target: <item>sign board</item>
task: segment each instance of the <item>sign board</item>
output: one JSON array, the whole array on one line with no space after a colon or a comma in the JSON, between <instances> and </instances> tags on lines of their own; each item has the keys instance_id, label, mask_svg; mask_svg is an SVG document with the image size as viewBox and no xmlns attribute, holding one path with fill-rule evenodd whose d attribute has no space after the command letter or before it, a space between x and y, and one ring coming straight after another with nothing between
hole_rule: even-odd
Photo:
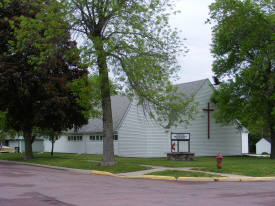
<instances>
[{"instance_id":1,"label":"sign board","mask_svg":"<svg viewBox=\"0 0 275 206\"><path fill-rule=\"evenodd\" d=\"M190 133L171 133L171 152L180 152L179 146L181 141L184 145L187 141L188 143L188 152L190 152Z\"/></svg>"},{"instance_id":2,"label":"sign board","mask_svg":"<svg viewBox=\"0 0 275 206\"><path fill-rule=\"evenodd\" d=\"M174 140L190 140L190 133L172 133L171 135L171 139Z\"/></svg>"}]
</instances>

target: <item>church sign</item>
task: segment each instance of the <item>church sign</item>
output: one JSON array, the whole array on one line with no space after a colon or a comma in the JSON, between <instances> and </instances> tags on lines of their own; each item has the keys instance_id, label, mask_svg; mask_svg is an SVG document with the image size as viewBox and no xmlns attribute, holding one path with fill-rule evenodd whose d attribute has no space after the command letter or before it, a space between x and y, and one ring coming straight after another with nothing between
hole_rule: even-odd
<instances>
[{"instance_id":1,"label":"church sign","mask_svg":"<svg viewBox=\"0 0 275 206\"><path fill-rule=\"evenodd\" d=\"M190 133L172 133L171 135L171 139L174 140L190 140Z\"/></svg>"},{"instance_id":2,"label":"church sign","mask_svg":"<svg viewBox=\"0 0 275 206\"><path fill-rule=\"evenodd\" d=\"M180 152L179 143L179 142L183 141L187 141L188 145L188 152L190 152L190 133L171 133L171 152Z\"/></svg>"}]
</instances>

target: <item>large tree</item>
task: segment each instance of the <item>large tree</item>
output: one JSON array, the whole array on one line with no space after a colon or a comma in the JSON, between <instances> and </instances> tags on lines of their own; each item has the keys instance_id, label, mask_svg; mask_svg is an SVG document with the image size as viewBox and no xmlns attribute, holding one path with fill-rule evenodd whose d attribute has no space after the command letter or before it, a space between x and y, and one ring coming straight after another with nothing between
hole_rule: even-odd
<instances>
[{"instance_id":1,"label":"large tree","mask_svg":"<svg viewBox=\"0 0 275 206\"><path fill-rule=\"evenodd\" d=\"M13 0L11 1L1 1L0 8L0 100L0 110L7 111L6 118L6 123L15 130L23 132L25 143L25 159L29 159L33 158L32 149L32 144L36 135L32 135L34 127L38 127L43 130L48 129L58 132L68 128L78 128L87 122L82 112L85 108L79 105L76 98L68 86L67 83L79 78L83 78L87 77L87 70L79 67L79 55L76 51L76 43L70 40L70 36L69 32L63 34L62 39L54 39L49 35L46 42L41 42L43 49L50 44L58 45L60 49L55 50L54 56L42 55L40 48L35 47L31 42L24 42L24 45L17 44L17 36L16 30L20 29L21 20L17 17L23 17L28 18L30 22L36 19L41 8L36 5L24 4L19 0ZM39 58L41 56L48 61L43 64L38 64L33 57ZM47 30L39 30L42 37L46 34ZM44 21L43 25L49 25L48 21ZM70 51L70 55L66 54Z\"/></svg>"},{"instance_id":2,"label":"large tree","mask_svg":"<svg viewBox=\"0 0 275 206\"><path fill-rule=\"evenodd\" d=\"M193 104L193 99L177 92L170 82L171 78L174 78L179 67L176 58L184 48L176 30L170 29L168 19L173 7L174 1L162 0L65 0L59 2L64 6L62 11L70 23L73 34L80 37L82 56L84 63L88 64L92 75L99 75L99 98L101 102L103 125L103 158L100 165L111 165L116 163L114 156L113 139L113 129L110 86L109 81L110 72L115 76L116 83L121 83L124 92L131 98L135 97L138 101L138 105L143 107L145 114L154 119L163 126L166 126L176 122L184 123L188 124L189 120L193 118L196 104ZM34 38L37 35L27 35L28 30L38 33L37 26L44 21L30 22L26 18L21 27L21 31L19 37L22 46L24 42L36 42L36 45L41 44ZM46 13L50 15L52 20L59 21L60 13L56 13L52 12L52 7L45 7ZM50 25L57 28L55 24Z\"/></svg>"},{"instance_id":3,"label":"large tree","mask_svg":"<svg viewBox=\"0 0 275 206\"><path fill-rule=\"evenodd\" d=\"M214 93L212 100L217 104L219 111L214 113L216 120L225 124L229 124L234 122L241 123L246 126L251 127L260 127L256 124L261 124L262 129L269 129L271 136L271 158L275 158L275 87L274 83L275 77L275 14L275 5L273 1L239 0L230 1L218 0L210 6L210 10L211 20L208 21L214 23L213 30L213 35L212 52L215 58L213 65L213 70L217 76L221 78L226 77L228 78L227 82L222 83Z\"/></svg>"},{"instance_id":4,"label":"large tree","mask_svg":"<svg viewBox=\"0 0 275 206\"><path fill-rule=\"evenodd\" d=\"M84 57L89 64L94 73L98 74L100 79L100 90L103 115L103 158L100 165L111 165L115 163L113 144L113 129L109 77L111 70L115 77L117 82L123 82L126 92L130 96L136 96L138 100L138 104L143 107L145 113L151 118L153 118L163 125L170 121L172 110L174 120L178 120L182 115L186 114L186 124L191 116L195 108L188 105L191 99L187 98L183 102L183 95L177 95L169 80L174 75L178 68L176 57L179 53L181 49L182 43L178 37L177 32L169 28L168 17L172 7L173 1L160 0L73 0L68 2L68 7L71 12L68 17L72 23L72 30L81 35L83 42L82 46Z\"/></svg>"}]
</instances>

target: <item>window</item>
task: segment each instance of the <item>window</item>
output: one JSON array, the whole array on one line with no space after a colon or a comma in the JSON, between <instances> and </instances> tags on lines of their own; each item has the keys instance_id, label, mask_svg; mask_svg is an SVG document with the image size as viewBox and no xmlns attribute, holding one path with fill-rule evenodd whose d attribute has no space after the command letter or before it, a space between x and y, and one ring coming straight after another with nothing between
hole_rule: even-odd
<instances>
[{"instance_id":1,"label":"window","mask_svg":"<svg viewBox=\"0 0 275 206\"><path fill-rule=\"evenodd\" d=\"M90 137L90 141L102 141L102 136L98 135L91 135Z\"/></svg>"},{"instance_id":2,"label":"window","mask_svg":"<svg viewBox=\"0 0 275 206\"><path fill-rule=\"evenodd\" d=\"M82 136L68 136L68 141L82 141Z\"/></svg>"},{"instance_id":3,"label":"window","mask_svg":"<svg viewBox=\"0 0 275 206\"><path fill-rule=\"evenodd\" d=\"M103 140L103 136L101 135L91 135L90 137L90 141L102 141ZM113 135L113 140L118 140L118 135Z\"/></svg>"},{"instance_id":4,"label":"window","mask_svg":"<svg viewBox=\"0 0 275 206\"><path fill-rule=\"evenodd\" d=\"M113 140L118 140L118 135L113 135Z\"/></svg>"}]
</instances>

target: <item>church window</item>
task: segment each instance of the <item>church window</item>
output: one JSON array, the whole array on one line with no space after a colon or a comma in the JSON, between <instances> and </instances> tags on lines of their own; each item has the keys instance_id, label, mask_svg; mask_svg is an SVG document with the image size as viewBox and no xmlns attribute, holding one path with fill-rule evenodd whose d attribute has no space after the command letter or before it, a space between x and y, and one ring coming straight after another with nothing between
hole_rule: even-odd
<instances>
[{"instance_id":1,"label":"church window","mask_svg":"<svg viewBox=\"0 0 275 206\"><path fill-rule=\"evenodd\" d=\"M68 136L68 141L82 141L82 136Z\"/></svg>"},{"instance_id":2,"label":"church window","mask_svg":"<svg viewBox=\"0 0 275 206\"><path fill-rule=\"evenodd\" d=\"M118 140L118 135L113 135L113 140Z\"/></svg>"},{"instance_id":3,"label":"church window","mask_svg":"<svg viewBox=\"0 0 275 206\"><path fill-rule=\"evenodd\" d=\"M90 141L102 141L103 140L103 136L101 135L91 135L90 137ZM113 135L113 140L118 140L118 135Z\"/></svg>"}]
</instances>

